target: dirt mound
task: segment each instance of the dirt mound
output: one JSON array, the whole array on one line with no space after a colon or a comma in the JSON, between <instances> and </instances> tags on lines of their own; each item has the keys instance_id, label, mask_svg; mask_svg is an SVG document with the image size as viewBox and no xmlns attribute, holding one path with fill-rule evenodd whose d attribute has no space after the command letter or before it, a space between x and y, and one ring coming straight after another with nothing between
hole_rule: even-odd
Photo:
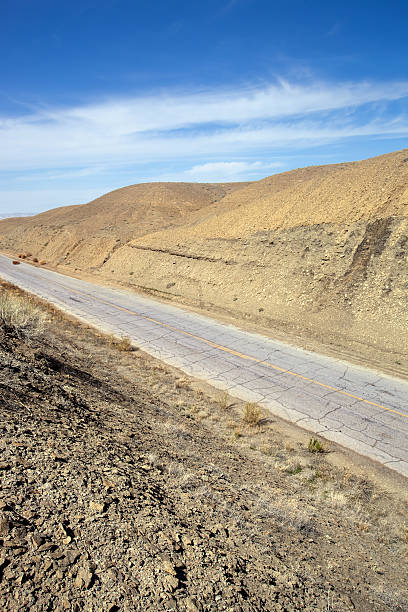
<instances>
[{"instance_id":1,"label":"dirt mound","mask_svg":"<svg viewBox=\"0 0 408 612\"><path fill-rule=\"evenodd\" d=\"M13 255L26 249L67 273L91 274L102 282L113 282L261 327L268 333L293 338L295 343L310 342L310 348L333 350L347 359L356 357L374 366L402 375L408 375L407 337L408 321L408 293L405 273L408 255L408 149L359 162L305 168L280 174L253 183L216 185L176 184L138 185L113 192L87 205L51 211L30 219L0 221L0 249Z\"/></svg>"},{"instance_id":2,"label":"dirt mound","mask_svg":"<svg viewBox=\"0 0 408 612\"><path fill-rule=\"evenodd\" d=\"M38 339L21 339L0 325L0 479L0 600L2 611L36 610L177 611L185 612L279 610L319 610L404 611L407 598L407 546L404 522L406 515L406 489L399 493L397 484L369 468L337 467L331 462L336 450L324 456L307 451L307 439L290 438L275 420L252 428L243 425L241 408L224 399L220 402L192 388L194 381L185 379L139 352L121 354L114 343L51 311L51 320Z\"/></svg>"}]
</instances>

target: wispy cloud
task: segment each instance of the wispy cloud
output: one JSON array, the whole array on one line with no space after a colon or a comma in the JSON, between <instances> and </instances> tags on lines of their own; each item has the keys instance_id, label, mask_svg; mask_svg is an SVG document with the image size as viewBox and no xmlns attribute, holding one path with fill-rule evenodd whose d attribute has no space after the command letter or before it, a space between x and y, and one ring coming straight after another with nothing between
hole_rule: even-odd
<instances>
[{"instance_id":1,"label":"wispy cloud","mask_svg":"<svg viewBox=\"0 0 408 612\"><path fill-rule=\"evenodd\" d=\"M258 177L260 173L269 173L282 167L281 162L266 163L258 161L252 162L241 161L227 162L210 162L196 165L184 172L185 177L192 181L205 182L219 182L226 181L249 180L254 176Z\"/></svg>"},{"instance_id":2,"label":"wispy cloud","mask_svg":"<svg viewBox=\"0 0 408 612\"><path fill-rule=\"evenodd\" d=\"M41 108L17 117L0 116L0 167L4 178L10 172L45 181L65 181L100 175L108 168L113 172L148 164L178 164L180 178L184 176L196 180L220 180L250 178L275 166L268 165L287 152L320 145L338 143L349 138L394 138L408 135L407 101L408 95L408 82L382 82L326 83L310 81L304 85L279 79L276 83L225 90L182 92L159 92L155 95L105 100L99 103L78 105L68 108Z\"/></svg>"},{"instance_id":3,"label":"wispy cloud","mask_svg":"<svg viewBox=\"0 0 408 612\"><path fill-rule=\"evenodd\" d=\"M71 108L42 110L17 118L0 117L0 163L3 170L58 167L106 162L119 164L142 160L146 157L165 159L213 154L232 154L235 146L241 151L259 146L279 147L292 146L295 141L307 141L312 145L322 138L332 141L360 134L407 134L407 117L362 118L357 111L363 106L380 102L388 103L408 96L408 83L362 83L293 85L283 80L273 85L229 91L198 92L191 94L160 94L156 96L111 100L98 104L78 106Z\"/></svg>"}]
</instances>

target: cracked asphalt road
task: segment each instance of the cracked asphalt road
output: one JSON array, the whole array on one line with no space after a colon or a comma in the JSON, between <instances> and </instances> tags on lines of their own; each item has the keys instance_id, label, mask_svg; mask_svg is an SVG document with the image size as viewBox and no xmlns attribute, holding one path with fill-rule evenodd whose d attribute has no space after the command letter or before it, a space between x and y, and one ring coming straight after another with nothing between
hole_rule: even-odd
<instances>
[{"instance_id":1,"label":"cracked asphalt road","mask_svg":"<svg viewBox=\"0 0 408 612\"><path fill-rule=\"evenodd\" d=\"M381 373L308 351L218 322L213 319L122 290L106 288L23 263L14 267L9 258L0 255L0 277L48 301L106 332L129 337L134 345L154 356L243 400L259 403L273 414L295 423L310 431L379 462L408 477L408 383Z\"/></svg>"}]
</instances>

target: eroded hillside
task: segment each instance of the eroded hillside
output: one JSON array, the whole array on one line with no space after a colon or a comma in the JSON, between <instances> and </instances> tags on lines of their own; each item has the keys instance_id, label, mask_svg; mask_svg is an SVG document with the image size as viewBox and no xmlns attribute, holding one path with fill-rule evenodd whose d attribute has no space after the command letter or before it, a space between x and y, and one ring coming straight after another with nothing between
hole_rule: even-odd
<instances>
[{"instance_id":1,"label":"eroded hillside","mask_svg":"<svg viewBox=\"0 0 408 612\"><path fill-rule=\"evenodd\" d=\"M284 333L334 348L346 356L360 357L376 366L407 374L408 312L407 264L408 260L408 149L394 153L359 162L307 168L276 175L250 184L189 186L174 184L155 187L162 196L161 204L154 198L144 200L137 213L138 222L129 222L129 231L118 235L117 228L133 218L125 204L118 206L117 192L107 195L105 201L75 208L81 211L93 211L92 225L97 217L103 231L86 222L84 215L76 221L60 219L54 235L43 221L50 212L30 219L0 222L1 250L29 249L69 272L94 274L103 282L116 282L169 299L252 323L274 333ZM178 211L171 222L163 213L159 220L156 212L169 204ZM103 218L109 218L109 211L114 211L120 221L110 230ZM83 231L81 246L68 246L65 253L61 245L72 240Z\"/></svg>"},{"instance_id":2,"label":"eroded hillside","mask_svg":"<svg viewBox=\"0 0 408 612\"><path fill-rule=\"evenodd\" d=\"M10 249L29 250L37 253L51 263L59 265L75 266L84 270L96 266L101 266L115 250L132 239L155 231L172 228L194 221L213 209L217 202L230 193L247 185L247 183L219 184L175 183L149 183L129 186L111 192L84 205L60 207L32 217L6 219L0 222L0 238L2 248Z\"/></svg>"}]
</instances>

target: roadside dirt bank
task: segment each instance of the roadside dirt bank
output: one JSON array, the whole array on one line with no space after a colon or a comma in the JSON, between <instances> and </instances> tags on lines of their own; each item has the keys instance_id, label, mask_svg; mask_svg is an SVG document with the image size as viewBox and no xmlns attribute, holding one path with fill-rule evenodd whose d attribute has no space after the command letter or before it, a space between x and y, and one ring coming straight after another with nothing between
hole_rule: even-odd
<instances>
[{"instance_id":1,"label":"roadside dirt bank","mask_svg":"<svg viewBox=\"0 0 408 612\"><path fill-rule=\"evenodd\" d=\"M49 308L46 329L35 337L20 336L3 325L0 330L0 481L0 599L3 610L200 610L363 610L407 610L408 592L407 490L405 480L332 446L329 453L309 453L308 434L274 419L261 418L255 427L245 422L245 406L189 379L139 351L126 351L127 345L105 337ZM2 291L38 306L39 302L4 284Z\"/></svg>"}]
</instances>

